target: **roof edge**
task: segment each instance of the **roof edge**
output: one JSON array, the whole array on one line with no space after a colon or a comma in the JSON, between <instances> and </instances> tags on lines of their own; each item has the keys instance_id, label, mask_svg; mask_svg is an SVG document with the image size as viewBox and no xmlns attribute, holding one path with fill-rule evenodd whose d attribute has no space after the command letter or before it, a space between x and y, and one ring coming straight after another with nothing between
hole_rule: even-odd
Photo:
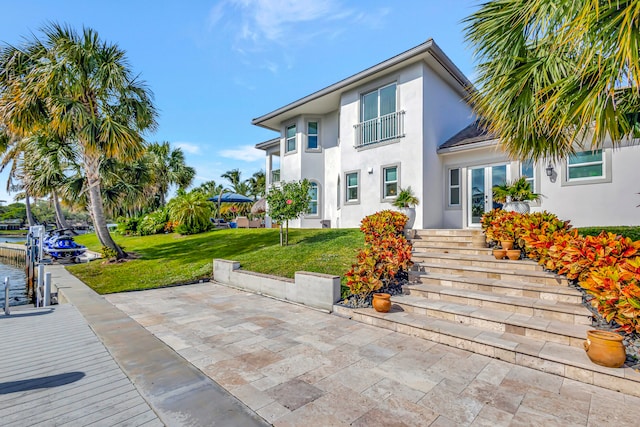
<instances>
[{"instance_id":1,"label":"roof edge","mask_svg":"<svg viewBox=\"0 0 640 427\"><path fill-rule=\"evenodd\" d=\"M268 148L272 146L279 145L280 143L280 139L281 138L277 137L266 141L261 142L255 145L255 148L258 149L266 150Z\"/></svg>"},{"instance_id":2,"label":"roof edge","mask_svg":"<svg viewBox=\"0 0 640 427\"><path fill-rule=\"evenodd\" d=\"M434 58L443 66L462 87L465 91L473 91L474 89L472 84L460 70L446 55L435 42L432 37L427 40L427 41L395 56L337 82L264 115L253 119L251 123L261 127L263 122L297 107L343 88L357 82L357 81L368 77L423 53L431 53Z\"/></svg>"}]
</instances>

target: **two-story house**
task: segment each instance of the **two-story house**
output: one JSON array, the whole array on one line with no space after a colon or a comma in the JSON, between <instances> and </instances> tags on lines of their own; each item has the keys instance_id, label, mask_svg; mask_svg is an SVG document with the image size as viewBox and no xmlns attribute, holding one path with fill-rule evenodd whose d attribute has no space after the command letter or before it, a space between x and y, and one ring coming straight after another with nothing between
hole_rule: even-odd
<instances>
[{"instance_id":1,"label":"two-story house","mask_svg":"<svg viewBox=\"0 0 640 427\"><path fill-rule=\"evenodd\" d=\"M578 225L640 225L639 173L634 169L640 162L640 147L630 145L614 150L610 147L595 151L583 151L558 164L513 161L501 151L497 139L479 129L467 100L472 84L431 39L422 44L374 66L253 120L253 124L273 130L280 136L256 145L266 153L267 188L281 181L308 179L313 185L310 213L291 225L305 228L330 227L357 227L363 217L377 211L390 208L399 188L410 186L421 201L417 209L415 228L456 228L477 227L482 213L493 207L491 187L525 175L542 198L533 205L533 210L548 210Z\"/></svg>"}]
</instances>

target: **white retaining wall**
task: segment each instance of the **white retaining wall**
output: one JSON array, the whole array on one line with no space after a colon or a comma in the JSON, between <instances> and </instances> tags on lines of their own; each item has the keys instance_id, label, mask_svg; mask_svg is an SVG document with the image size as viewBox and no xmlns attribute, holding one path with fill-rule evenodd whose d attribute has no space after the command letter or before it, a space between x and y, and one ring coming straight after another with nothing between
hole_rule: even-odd
<instances>
[{"instance_id":1,"label":"white retaining wall","mask_svg":"<svg viewBox=\"0 0 640 427\"><path fill-rule=\"evenodd\" d=\"M239 262L220 259L214 259L213 264L213 278L216 282L249 291L293 302L300 303L315 308L332 311L334 303L340 301L340 277L331 275L307 272L296 272L294 280L249 271L241 270Z\"/></svg>"}]
</instances>

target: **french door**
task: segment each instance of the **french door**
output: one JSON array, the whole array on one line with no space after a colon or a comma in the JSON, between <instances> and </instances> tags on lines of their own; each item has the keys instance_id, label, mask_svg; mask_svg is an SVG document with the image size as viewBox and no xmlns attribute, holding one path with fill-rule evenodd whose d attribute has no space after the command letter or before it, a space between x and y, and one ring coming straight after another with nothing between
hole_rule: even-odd
<instances>
[{"instance_id":1,"label":"french door","mask_svg":"<svg viewBox=\"0 0 640 427\"><path fill-rule=\"evenodd\" d=\"M497 165L468 168L467 203L467 226L474 227L480 226L480 221L484 213L491 210L495 207L493 201L492 190L493 186L505 184L507 181L507 165Z\"/></svg>"}]
</instances>

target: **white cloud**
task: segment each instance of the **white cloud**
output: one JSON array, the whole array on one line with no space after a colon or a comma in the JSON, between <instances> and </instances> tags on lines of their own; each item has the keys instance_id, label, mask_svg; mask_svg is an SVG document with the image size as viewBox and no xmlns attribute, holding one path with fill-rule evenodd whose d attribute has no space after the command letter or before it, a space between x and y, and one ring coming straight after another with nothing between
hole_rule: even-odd
<instances>
[{"instance_id":1,"label":"white cloud","mask_svg":"<svg viewBox=\"0 0 640 427\"><path fill-rule=\"evenodd\" d=\"M220 151L219 155L223 157L249 162L253 162L265 159L265 153L261 150L257 149L251 145L244 145L238 147L235 149L228 149Z\"/></svg>"},{"instance_id":2,"label":"white cloud","mask_svg":"<svg viewBox=\"0 0 640 427\"><path fill-rule=\"evenodd\" d=\"M200 154L201 150L200 146L197 145L192 143L184 142L175 142L173 145L177 148L181 148L183 152L193 154Z\"/></svg>"}]
</instances>

